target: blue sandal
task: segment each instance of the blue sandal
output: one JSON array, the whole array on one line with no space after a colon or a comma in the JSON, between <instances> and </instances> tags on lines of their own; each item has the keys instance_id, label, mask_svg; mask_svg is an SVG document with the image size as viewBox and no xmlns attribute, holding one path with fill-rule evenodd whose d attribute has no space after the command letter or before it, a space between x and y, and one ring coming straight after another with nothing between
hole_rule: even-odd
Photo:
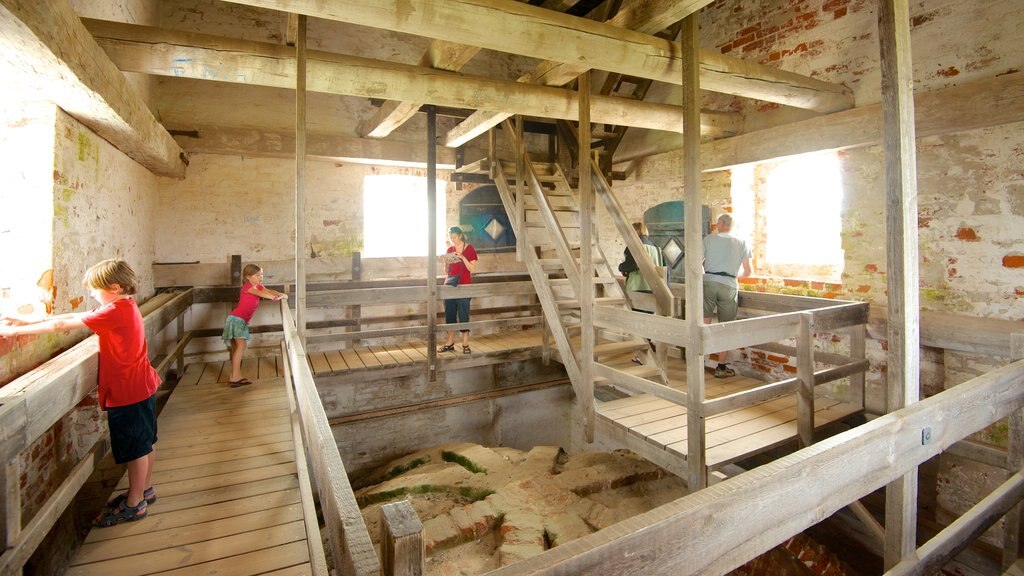
<instances>
[{"instance_id":1,"label":"blue sandal","mask_svg":"<svg viewBox=\"0 0 1024 576\"><path fill-rule=\"evenodd\" d=\"M120 494L106 504L109 509L114 509L120 506L122 502L126 501L127 496L127 492ZM148 505L154 504L157 500L154 488L151 486L146 488L143 495Z\"/></svg>"},{"instance_id":2,"label":"blue sandal","mask_svg":"<svg viewBox=\"0 0 1024 576\"><path fill-rule=\"evenodd\" d=\"M109 509L100 514L93 522L93 527L110 527L118 524L140 520L147 515L147 504L144 498L137 507L128 506L126 500L119 503L116 508Z\"/></svg>"}]
</instances>

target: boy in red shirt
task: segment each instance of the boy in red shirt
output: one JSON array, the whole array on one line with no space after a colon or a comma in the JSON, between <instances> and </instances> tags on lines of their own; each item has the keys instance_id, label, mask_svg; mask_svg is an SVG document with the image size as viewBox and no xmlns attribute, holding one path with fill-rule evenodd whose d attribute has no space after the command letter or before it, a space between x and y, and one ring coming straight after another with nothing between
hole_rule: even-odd
<instances>
[{"instance_id":1,"label":"boy in red shirt","mask_svg":"<svg viewBox=\"0 0 1024 576\"><path fill-rule=\"evenodd\" d=\"M127 464L129 483L128 491L112 500L105 511L94 521L94 526L105 527L146 517L147 505L157 501L151 481L155 452L153 446L157 440L155 393L160 383L160 377L150 363L141 313L131 296L137 292L138 279L131 267L123 260L109 259L94 265L86 273L82 283L101 305L92 312L63 314L43 320L32 320L9 318L0 319L0 338L26 334L42 334L68 331L87 327L99 336L99 367L98 384L100 409L107 411L113 455L117 464Z\"/></svg>"}]
</instances>

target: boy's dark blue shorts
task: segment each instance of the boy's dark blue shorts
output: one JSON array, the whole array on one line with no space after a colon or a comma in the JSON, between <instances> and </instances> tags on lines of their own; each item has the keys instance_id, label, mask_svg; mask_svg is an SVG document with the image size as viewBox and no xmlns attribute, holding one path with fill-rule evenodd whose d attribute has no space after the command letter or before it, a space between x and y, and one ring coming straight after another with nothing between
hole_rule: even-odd
<instances>
[{"instance_id":1,"label":"boy's dark blue shorts","mask_svg":"<svg viewBox=\"0 0 1024 576\"><path fill-rule=\"evenodd\" d=\"M150 398L134 404L118 407L112 407L107 410L113 456L116 463L123 464L147 455L152 452L153 446L157 440L157 425L155 408L156 400L154 393Z\"/></svg>"}]
</instances>

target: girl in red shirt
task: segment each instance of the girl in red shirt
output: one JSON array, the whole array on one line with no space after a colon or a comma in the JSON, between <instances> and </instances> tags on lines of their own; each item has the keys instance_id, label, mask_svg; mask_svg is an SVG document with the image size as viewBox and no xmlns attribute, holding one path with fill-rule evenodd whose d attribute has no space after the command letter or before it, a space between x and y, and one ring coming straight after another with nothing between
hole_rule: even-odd
<instances>
[{"instance_id":1,"label":"girl in red shirt","mask_svg":"<svg viewBox=\"0 0 1024 576\"><path fill-rule=\"evenodd\" d=\"M264 275L262 269L254 264L249 264L244 267L242 274L245 282L241 288L238 304L227 317L222 337L230 351L230 357L232 369L228 385L233 388L251 384L249 380L243 377L241 373L241 362L248 343L251 339L248 324L258 307L261 298L277 301L288 298L286 294L264 287L262 283Z\"/></svg>"}]
</instances>

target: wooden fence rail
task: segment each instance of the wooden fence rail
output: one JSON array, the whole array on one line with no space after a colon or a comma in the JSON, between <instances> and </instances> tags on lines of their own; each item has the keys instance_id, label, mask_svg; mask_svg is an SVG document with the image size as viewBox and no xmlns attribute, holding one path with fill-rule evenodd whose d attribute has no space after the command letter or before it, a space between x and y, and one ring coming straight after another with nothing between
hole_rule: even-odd
<instances>
[{"instance_id":1,"label":"wooden fence rail","mask_svg":"<svg viewBox=\"0 0 1024 576\"><path fill-rule=\"evenodd\" d=\"M1018 361L775 461L526 560L491 572L491 576L662 574L724 574L899 477L964 438L1024 407L1024 361ZM975 527L969 524L952 535L943 535L956 543L970 540Z\"/></svg>"},{"instance_id":2,"label":"wooden fence rail","mask_svg":"<svg viewBox=\"0 0 1024 576\"><path fill-rule=\"evenodd\" d=\"M310 366L286 301L281 301L280 305L289 373L299 411L304 444L309 447L308 454L331 546L332 555L337 573L349 576L379 576L381 567L356 501L334 437L318 394Z\"/></svg>"}]
</instances>

